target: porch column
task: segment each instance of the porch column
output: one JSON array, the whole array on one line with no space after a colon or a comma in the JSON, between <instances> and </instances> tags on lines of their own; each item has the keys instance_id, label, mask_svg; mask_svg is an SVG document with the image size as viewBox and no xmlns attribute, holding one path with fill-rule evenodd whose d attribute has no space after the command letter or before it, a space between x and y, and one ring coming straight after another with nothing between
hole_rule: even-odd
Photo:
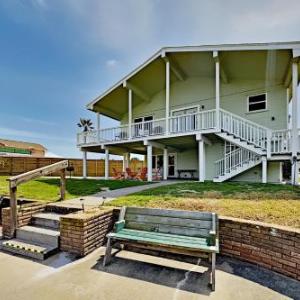
<instances>
[{"instance_id":1,"label":"porch column","mask_svg":"<svg viewBox=\"0 0 300 300\"><path fill-rule=\"evenodd\" d=\"M298 63L299 57L295 58L294 59L292 65L292 91L293 95L292 102L292 184L297 186L298 182L298 171L297 154L299 150L299 146L298 143L299 139L298 128L298 110L299 106L298 91L297 92L298 86Z\"/></svg>"},{"instance_id":2,"label":"porch column","mask_svg":"<svg viewBox=\"0 0 300 300\"><path fill-rule=\"evenodd\" d=\"M267 183L267 158L268 157L264 156L262 158L262 183Z\"/></svg>"},{"instance_id":3,"label":"porch column","mask_svg":"<svg viewBox=\"0 0 300 300\"><path fill-rule=\"evenodd\" d=\"M83 151L83 175L82 175L85 180L87 177L87 152L85 151Z\"/></svg>"},{"instance_id":4,"label":"porch column","mask_svg":"<svg viewBox=\"0 0 300 300\"><path fill-rule=\"evenodd\" d=\"M109 178L109 149L107 148L105 148L105 180L108 180Z\"/></svg>"},{"instance_id":5,"label":"porch column","mask_svg":"<svg viewBox=\"0 0 300 300\"><path fill-rule=\"evenodd\" d=\"M166 95L165 103L166 101L165 110L166 127L165 130L167 136L169 133L169 119L170 101L170 63L168 59L166 62Z\"/></svg>"},{"instance_id":6,"label":"porch column","mask_svg":"<svg viewBox=\"0 0 300 300\"><path fill-rule=\"evenodd\" d=\"M128 89L128 136L130 140L132 136L132 127L131 129L132 125L132 89Z\"/></svg>"},{"instance_id":7,"label":"porch column","mask_svg":"<svg viewBox=\"0 0 300 300\"><path fill-rule=\"evenodd\" d=\"M152 145L147 145L147 176L148 178L147 177L148 182L152 182Z\"/></svg>"},{"instance_id":8,"label":"porch column","mask_svg":"<svg viewBox=\"0 0 300 300\"><path fill-rule=\"evenodd\" d=\"M165 148L163 150L163 180L167 180L168 174L168 150L169 149Z\"/></svg>"},{"instance_id":9,"label":"porch column","mask_svg":"<svg viewBox=\"0 0 300 300\"><path fill-rule=\"evenodd\" d=\"M204 141L202 138L198 140L198 162L199 182L204 182L205 180L205 146Z\"/></svg>"},{"instance_id":10,"label":"porch column","mask_svg":"<svg viewBox=\"0 0 300 300\"><path fill-rule=\"evenodd\" d=\"M215 102L216 112L216 126L217 130L220 130L220 64L218 51L214 51L213 54L213 55L215 62L215 95L216 97Z\"/></svg>"},{"instance_id":11,"label":"porch column","mask_svg":"<svg viewBox=\"0 0 300 300\"><path fill-rule=\"evenodd\" d=\"M100 140L100 127L101 129L100 122L100 115L101 117L100 113L97 113L97 139L99 144Z\"/></svg>"},{"instance_id":12,"label":"porch column","mask_svg":"<svg viewBox=\"0 0 300 300\"><path fill-rule=\"evenodd\" d=\"M129 166L130 153L126 152L128 153L124 153L123 156L123 172L127 171L126 170L126 168L130 167Z\"/></svg>"}]
</instances>

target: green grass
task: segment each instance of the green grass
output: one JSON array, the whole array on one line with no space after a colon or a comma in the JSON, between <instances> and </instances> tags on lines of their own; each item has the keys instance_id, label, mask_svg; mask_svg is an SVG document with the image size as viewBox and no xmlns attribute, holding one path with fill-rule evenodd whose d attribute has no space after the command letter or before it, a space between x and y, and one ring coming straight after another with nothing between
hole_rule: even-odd
<instances>
[{"instance_id":1,"label":"green grass","mask_svg":"<svg viewBox=\"0 0 300 300\"><path fill-rule=\"evenodd\" d=\"M163 208L168 208L205 211L214 211L221 215L234 217L248 219L300 228L300 188L286 185L248 183L224 183L218 184L211 182L199 183L191 182L172 185L150 189L134 194L119 198L111 202L110 205L119 206L137 206Z\"/></svg>"},{"instance_id":2,"label":"green grass","mask_svg":"<svg viewBox=\"0 0 300 300\"><path fill-rule=\"evenodd\" d=\"M112 190L127 187L146 184L144 182L136 181L129 181L107 180L85 179L67 179L66 188L66 199L76 198L83 196L91 195L101 191L101 188L106 187L110 188ZM57 201L59 198L59 184L60 182L58 178L45 177L45 178L36 179L20 185L18 188L18 197L21 197L31 199L51 201ZM8 195L8 183L5 176L0 176L0 195Z\"/></svg>"}]
</instances>

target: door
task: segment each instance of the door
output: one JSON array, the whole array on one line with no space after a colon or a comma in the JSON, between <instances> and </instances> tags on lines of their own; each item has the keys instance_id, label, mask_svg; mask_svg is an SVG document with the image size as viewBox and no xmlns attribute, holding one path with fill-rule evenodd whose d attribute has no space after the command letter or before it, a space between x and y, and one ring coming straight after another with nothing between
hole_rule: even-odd
<instances>
[{"instance_id":1,"label":"door","mask_svg":"<svg viewBox=\"0 0 300 300\"><path fill-rule=\"evenodd\" d=\"M172 116L177 118L172 118L172 123L171 127L172 132L183 132L194 131L196 128L196 114L198 111L198 107L193 107L187 109L177 110L172 112Z\"/></svg>"},{"instance_id":2,"label":"door","mask_svg":"<svg viewBox=\"0 0 300 300\"><path fill-rule=\"evenodd\" d=\"M134 121L134 137L141 137L150 135L152 131L153 122L153 116L145 116L143 117L135 118Z\"/></svg>"},{"instance_id":3,"label":"door","mask_svg":"<svg viewBox=\"0 0 300 300\"><path fill-rule=\"evenodd\" d=\"M168 154L168 177L176 177L176 155L174 154Z\"/></svg>"}]
</instances>

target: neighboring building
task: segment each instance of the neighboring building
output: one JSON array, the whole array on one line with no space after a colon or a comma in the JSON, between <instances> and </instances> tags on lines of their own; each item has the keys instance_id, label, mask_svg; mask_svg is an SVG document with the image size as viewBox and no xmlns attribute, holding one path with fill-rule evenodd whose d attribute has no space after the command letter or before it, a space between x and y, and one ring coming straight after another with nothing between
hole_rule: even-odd
<instances>
[{"instance_id":1,"label":"neighboring building","mask_svg":"<svg viewBox=\"0 0 300 300\"><path fill-rule=\"evenodd\" d=\"M0 156L8 156L6 155L15 156L28 156L41 157L45 156L45 153L47 149L43 146L39 144L20 141L8 140L4 139L0 139Z\"/></svg>"},{"instance_id":2,"label":"neighboring building","mask_svg":"<svg viewBox=\"0 0 300 300\"><path fill-rule=\"evenodd\" d=\"M163 48L143 64L93 101L87 105L88 109L98 114L97 130L77 134L77 145L84 153L84 158L86 162L86 152L106 153L106 174L108 178L108 162L109 154L122 154L128 161L128 153L145 154L147 158L148 180L152 181L152 169L160 168L164 179L178 177L179 172L182 176L191 176L193 169L199 181L210 180L221 182L227 180L262 182L281 182L283 178L283 163L293 161L289 170L298 170L296 159L299 159L299 131L298 126L299 96L297 99L297 88L299 81L299 70L300 42L277 43L178 47ZM120 121L120 126L114 128L100 129L100 114ZM292 106L291 124L289 124L289 105Z\"/></svg>"}]
</instances>

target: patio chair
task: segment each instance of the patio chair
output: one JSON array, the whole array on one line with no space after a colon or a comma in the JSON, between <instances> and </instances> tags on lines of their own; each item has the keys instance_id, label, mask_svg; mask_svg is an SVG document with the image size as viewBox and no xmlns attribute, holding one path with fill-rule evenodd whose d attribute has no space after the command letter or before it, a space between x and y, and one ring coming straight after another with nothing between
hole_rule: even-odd
<instances>
[{"instance_id":1,"label":"patio chair","mask_svg":"<svg viewBox=\"0 0 300 300\"><path fill-rule=\"evenodd\" d=\"M145 181L147 178L147 168L145 167L143 167L140 172L140 173L137 174L136 179L140 180L141 181Z\"/></svg>"},{"instance_id":2,"label":"patio chair","mask_svg":"<svg viewBox=\"0 0 300 300\"><path fill-rule=\"evenodd\" d=\"M160 181L161 179L162 178L160 169L159 168L154 170L153 171L153 179L156 181Z\"/></svg>"},{"instance_id":3,"label":"patio chair","mask_svg":"<svg viewBox=\"0 0 300 300\"><path fill-rule=\"evenodd\" d=\"M126 168L126 175L127 179L136 179L137 175L137 173L132 171L131 168Z\"/></svg>"},{"instance_id":4,"label":"patio chair","mask_svg":"<svg viewBox=\"0 0 300 300\"><path fill-rule=\"evenodd\" d=\"M112 168L113 172L113 179L118 180L125 179L125 175L124 172L118 171L114 168Z\"/></svg>"}]
</instances>

